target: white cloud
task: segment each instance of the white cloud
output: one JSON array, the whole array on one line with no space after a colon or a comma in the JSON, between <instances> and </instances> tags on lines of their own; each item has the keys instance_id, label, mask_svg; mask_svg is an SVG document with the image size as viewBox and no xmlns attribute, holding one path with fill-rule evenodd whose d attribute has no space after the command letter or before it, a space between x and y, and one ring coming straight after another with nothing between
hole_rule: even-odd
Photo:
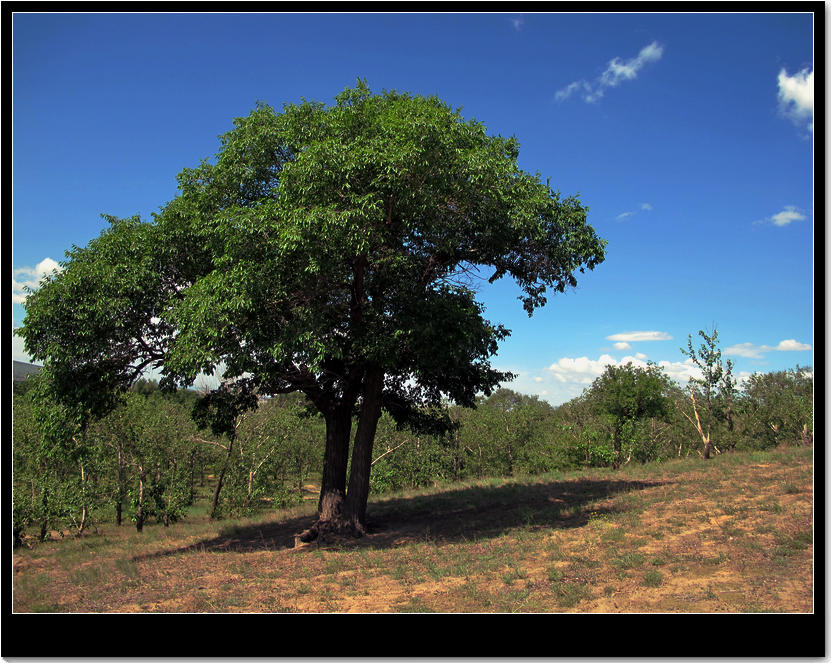
<instances>
[{"instance_id":1,"label":"white cloud","mask_svg":"<svg viewBox=\"0 0 831 663\"><path fill-rule=\"evenodd\" d=\"M809 131L813 132L814 96L814 73L810 67L806 67L792 76L789 76L784 68L780 70L778 77L778 95L781 112L798 125L807 122Z\"/></svg>"},{"instance_id":2,"label":"white cloud","mask_svg":"<svg viewBox=\"0 0 831 663\"><path fill-rule=\"evenodd\" d=\"M780 342L774 349L778 351L807 351L812 349L811 345L798 342L794 339L787 339Z\"/></svg>"},{"instance_id":3,"label":"white cloud","mask_svg":"<svg viewBox=\"0 0 831 663\"><path fill-rule=\"evenodd\" d=\"M619 350L627 350L631 349L631 345L626 342L620 341L614 343L614 347Z\"/></svg>"},{"instance_id":4,"label":"white cloud","mask_svg":"<svg viewBox=\"0 0 831 663\"><path fill-rule=\"evenodd\" d=\"M786 226L795 221L805 220L807 217L797 206L789 205L784 207L781 211L756 223L771 224L780 227Z\"/></svg>"},{"instance_id":5,"label":"white cloud","mask_svg":"<svg viewBox=\"0 0 831 663\"><path fill-rule=\"evenodd\" d=\"M24 267L13 270L13 303L19 304L23 304L28 293L24 289L24 287L35 289L39 286L42 279L48 275L55 271L60 271L61 267L58 263L50 258L45 258L34 267Z\"/></svg>"},{"instance_id":6,"label":"white cloud","mask_svg":"<svg viewBox=\"0 0 831 663\"><path fill-rule=\"evenodd\" d=\"M514 28L516 31L520 31L522 28L524 24L524 18L520 16L521 17L511 19L512 24Z\"/></svg>"},{"instance_id":7,"label":"white cloud","mask_svg":"<svg viewBox=\"0 0 831 663\"><path fill-rule=\"evenodd\" d=\"M647 211L651 211L654 209L652 205L648 202L643 202L645 203L641 203L640 209Z\"/></svg>"},{"instance_id":8,"label":"white cloud","mask_svg":"<svg viewBox=\"0 0 831 663\"><path fill-rule=\"evenodd\" d=\"M618 215L617 215L616 219L618 220L622 220L634 214L634 212L625 212Z\"/></svg>"},{"instance_id":9,"label":"white cloud","mask_svg":"<svg viewBox=\"0 0 831 663\"><path fill-rule=\"evenodd\" d=\"M748 342L727 347L724 349L724 353L730 355L748 358L761 358L764 346L758 347L753 344Z\"/></svg>"},{"instance_id":10,"label":"white cloud","mask_svg":"<svg viewBox=\"0 0 831 663\"><path fill-rule=\"evenodd\" d=\"M765 353L772 351L808 351L812 349L812 345L799 342L794 339L781 340L778 345L774 346L766 345L757 346L748 342L730 346L724 349L724 353L735 356L758 359L763 358Z\"/></svg>"},{"instance_id":11,"label":"white cloud","mask_svg":"<svg viewBox=\"0 0 831 663\"><path fill-rule=\"evenodd\" d=\"M613 58L608 64L603 73L592 83L585 80L575 81L556 92L555 97L556 101L563 101L579 90L583 92L583 99L588 103L593 103L602 98L608 88L617 87L621 82L636 78L638 73L647 63L659 60L663 53L663 46L653 41L639 51L638 55L625 61L618 57Z\"/></svg>"},{"instance_id":12,"label":"white cloud","mask_svg":"<svg viewBox=\"0 0 831 663\"><path fill-rule=\"evenodd\" d=\"M637 367L644 368L648 365L644 354L638 353L634 356L625 356L619 361L607 354L600 355L597 359L590 359L586 357L570 358L564 357L551 364L548 369L560 383L585 387L589 385L606 370L606 366L622 366L630 363ZM702 377L700 372L691 359L681 362L660 361L655 363L671 378L682 384L686 384L690 377Z\"/></svg>"},{"instance_id":13,"label":"white cloud","mask_svg":"<svg viewBox=\"0 0 831 663\"><path fill-rule=\"evenodd\" d=\"M581 89L590 93L591 87L584 81L575 81L555 93L555 99L558 101L563 101L571 96L575 92Z\"/></svg>"},{"instance_id":14,"label":"white cloud","mask_svg":"<svg viewBox=\"0 0 831 663\"><path fill-rule=\"evenodd\" d=\"M657 341L672 340L672 336L665 332L657 331L634 331L615 334L606 337L607 340L623 342Z\"/></svg>"}]
</instances>

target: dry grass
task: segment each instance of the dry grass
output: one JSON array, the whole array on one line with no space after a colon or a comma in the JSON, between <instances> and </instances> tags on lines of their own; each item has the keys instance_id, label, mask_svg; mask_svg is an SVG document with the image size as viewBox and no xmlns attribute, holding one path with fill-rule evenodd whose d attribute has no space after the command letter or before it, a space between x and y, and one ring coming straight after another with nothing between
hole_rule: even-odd
<instances>
[{"instance_id":1,"label":"dry grass","mask_svg":"<svg viewBox=\"0 0 831 663\"><path fill-rule=\"evenodd\" d=\"M813 567L813 479L812 448L791 448L762 453L722 455L709 462L690 460L556 477L492 481L374 499L369 510L372 532L367 538L294 548L294 536L312 521L314 504L242 522L212 523L196 516L168 528L153 525L140 534L126 527L100 527L101 534L52 542L14 552L14 612L472 612L593 612L616 613L812 612L814 608Z\"/></svg>"}]
</instances>

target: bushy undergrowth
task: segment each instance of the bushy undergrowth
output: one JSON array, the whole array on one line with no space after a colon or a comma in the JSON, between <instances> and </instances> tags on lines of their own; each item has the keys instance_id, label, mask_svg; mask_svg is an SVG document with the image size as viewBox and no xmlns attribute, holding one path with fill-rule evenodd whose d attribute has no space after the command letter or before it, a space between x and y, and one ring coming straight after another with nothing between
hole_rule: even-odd
<instances>
[{"instance_id":1,"label":"bushy undergrowth","mask_svg":"<svg viewBox=\"0 0 831 663\"><path fill-rule=\"evenodd\" d=\"M214 517L244 517L264 509L284 507L301 501L306 484L320 479L325 438L323 421L294 396L269 399L237 422L233 439L197 429L190 415L198 396L194 392L161 393L154 384L142 383L114 413L90 426L82 437L60 442L43 433L26 390L17 391L14 401L14 533L16 546L24 536L46 538L54 531L81 531L103 521L124 521L141 529L144 522L172 523L192 512L196 490L220 487L211 501ZM592 390L556 408L536 397L501 389L488 398L480 398L475 409L448 407L455 428L443 435L418 434L398 427L386 413L380 420L375 441L369 489L375 494L492 477L530 476L613 465L616 455L625 466L687 458L698 463L702 444L691 424L689 398L675 386L664 394L669 406L658 416L619 420L608 415ZM731 405L730 421L715 419L711 435L716 452L766 450L782 444L810 444L813 431L813 383L810 370L798 369L754 376Z\"/></svg>"}]
</instances>

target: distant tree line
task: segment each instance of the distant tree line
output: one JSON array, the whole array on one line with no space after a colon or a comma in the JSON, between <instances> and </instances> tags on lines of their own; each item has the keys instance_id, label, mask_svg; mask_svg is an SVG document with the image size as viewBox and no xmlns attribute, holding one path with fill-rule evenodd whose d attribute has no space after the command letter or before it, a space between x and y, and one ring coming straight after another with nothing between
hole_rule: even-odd
<instances>
[{"instance_id":1,"label":"distant tree line","mask_svg":"<svg viewBox=\"0 0 831 663\"><path fill-rule=\"evenodd\" d=\"M53 530L80 533L102 522L130 523L140 531L150 521L167 526L191 513L198 488L211 491L209 511L212 517L236 517L301 501L304 483L320 479L325 423L297 394L263 399L257 408L231 418L226 428L214 430L199 415L206 401L193 391L163 392L154 382L139 381L116 410L71 435L54 428L61 420L37 394L38 378L15 386L13 442L13 502L15 545L20 545L24 533L44 540ZM371 492L378 493L479 478L531 475L593 467L618 467L631 463L661 462L673 458L772 448L781 444L812 444L813 434L813 373L806 367L752 375L737 389L729 363L682 388L654 364L610 366L579 396L556 408L542 399L503 388L477 400L475 408L448 406L449 431L422 435L400 426L386 413L379 419L370 486ZM720 360L720 354L693 351L711 370ZM715 336L705 334L703 348L716 348Z\"/></svg>"}]
</instances>

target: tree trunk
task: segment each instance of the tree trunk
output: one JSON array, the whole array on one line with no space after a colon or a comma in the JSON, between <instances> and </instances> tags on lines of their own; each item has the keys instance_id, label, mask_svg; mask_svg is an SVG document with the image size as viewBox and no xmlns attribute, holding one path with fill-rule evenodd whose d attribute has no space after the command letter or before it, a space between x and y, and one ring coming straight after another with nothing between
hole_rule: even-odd
<instances>
[{"instance_id":1,"label":"tree trunk","mask_svg":"<svg viewBox=\"0 0 831 663\"><path fill-rule=\"evenodd\" d=\"M326 443L320 493L318 504L318 519L309 529L295 538L303 543L316 540L321 532L339 529L342 525L343 510L346 492L346 480L349 446L352 422L352 410L355 400L347 397L337 405L323 411L326 425Z\"/></svg>"},{"instance_id":2,"label":"tree trunk","mask_svg":"<svg viewBox=\"0 0 831 663\"><path fill-rule=\"evenodd\" d=\"M216 487L213 495L210 514L210 518L213 519L216 517L221 489L223 484L226 471L231 458L233 448L233 444L235 436L232 433L229 437L229 442L226 457L219 474Z\"/></svg>"},{"instance_id":3,"label":"tree trunk","mask_svg":"<svg viewBox=\"0 0 831 663\"><path fill-rule=\"evenodd\" d=\"M136 518L136 527L138 532L143 531L144 515L143 509L145 474L143 468L139 465L139 476L138 499Z\"/></svg>"},{"instance_id":4,"label":"tree trunk","mask_svg":"<svg viewBox=\"0 0 831 663\"><path fill-rule=\"evenodd\" d=\"M349 481L345 505L345 517L356 534L365 534L366 513L372 457L372 449L379 419L381 414L381 398L384 376L380 369L372 369L367 374L364 385L363 397L353 450Z\"/></svg>"},{"instance_id":5,"label":"tree trunk","mask_svg":"<svg viewBox=\"0 0 831 663\"><path fill-rule=\"evenodd\" d=\"M619 470L621 466L622 456L622 450L620 436L621 438L621 428L616 426L614 430L613 437L614 456L613 465L613 469Z\"/></svg>"},{"instance_id":6,"label":"tree trunk","mask_svg":"<svg viewBox=\"0 0 831 663\"><path fill-rule=\"evenodd\" d=\"M808 424L807 423L803 425L802 434L802 444L808 446L813 443L813 434L809 430Z\"/></svg>"},{"instance_id":7,"label":"tree trunk","mask_svg":"<svg viewBox=\"0 0 831 663\"><path fill-rule=\"evenodd\" d=\"M734 451L736 442L734 434L734 428L733 413L732 406L728 406L727 413L728 435L729 436L728 443L728 449L730 452Z\"/></svg>"},{"instance_id":8,"label":"tree trunk","mask_svg":"<svg viewBox=\"0 0 831 663\"><path fill-rule=\"evenodd\" d=\"M125 486L125 475L122 457L121 449L118 449L117 454L117 462L118 468L117 485L116 508L116 523L119 528L122 524L123 514L123 502L125 498L126 491Z\"/></svg>"},{"instance_id":9,"label":"tree trunk","mask_svg":"<svg viewBox=\"0 0 831 663\"><path fill-rule=\"evenodd\" d=\"M341 517L346 491L346 477L349 445L351 434L351 405L349 408L341 407L330 416L326 418L326 446L324 458L324 465L318 507L318 518L322 521L335 521Z\"/></svg>"}]
</instances>

